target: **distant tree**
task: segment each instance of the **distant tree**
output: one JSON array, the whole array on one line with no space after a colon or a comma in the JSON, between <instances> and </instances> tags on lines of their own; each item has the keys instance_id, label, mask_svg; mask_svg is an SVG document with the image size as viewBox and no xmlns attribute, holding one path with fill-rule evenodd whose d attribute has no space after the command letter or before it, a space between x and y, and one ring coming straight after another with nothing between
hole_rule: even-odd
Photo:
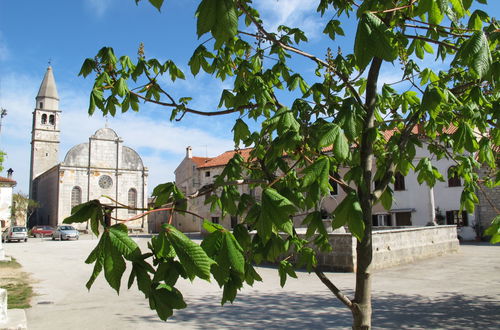
<instances>
[{"instance_id":1,"label":"distant tree","mask_svg":"<svg viewBox=\"0 0 500 330\"><path fill-rule=\"evenodd\" d=\"M13 199L12 203L11 212L12 220L14 225L24 225L22 226L28 225L27 221L33 213L39 206L39 203L36 201L28 198L28 196L20 192L13 194Z\"/></svg>"},{"instance_id":2,"label":"distant tree","mask_svg":"<svg viewBox=\"0 0 500 330\"><path fill-rule=\"evenodd\" d=\"M3 169L3 164L5 159L6 153L0 150L0 171L3 171L4 167Z\"/></svg>"},{"instance_id":3,"label":"distant tree","mask_svg":"<svg viewBox=\"0 0 500 330\"><path fill-rule=\"evenodd\" d=\"M186 307L182 295L175 287L178 277L214 279L223 288L222 303L233 301L243 284L261 280L253 265L262 261L277 261L278 256L293 250L298 256L299 264L316 273L337 298L352 311L354 329L371 328L372 207L379 202L389 210L394 196L390 185L396 173L406 174L415 170L419 182L432 186L443 177L433 164L433 160L445 157L455 160L455 171L463 180L462 207L472 213L476 202L477 168L481 162L495 169L490 185L500 182L491 146L500 144L498 86L500 77L499 24L484 11L472 9L472 5L486 0L318 0L318 25L326 18L323 32L330 39L319 54L308 52L308 38L300 28L280 26L276 32L269 30L250 0L201 0L196 12L198 37L208 36L195 50L188 63L193 76L203 71L229 83L231 87L221 91L218 109L211 110L190 108L191 96L176 97L175 86L162 86L159 76L168 75L172 81L186 77L171 59L164 62L146 57L141 46L137 60L126 56L117 57L111 47L103 47L94 58L86 59L79 74L86 76L95 72L95 83L90 95L90 115L97 109L113 116L118 109L139 111L140 102L151 102L171 109L171 120L181 120L192 114L204 116L238 115L233 128L235 146L254 146L248 163L237 153L213 184L192 196L185 196L172 182L155 187L156 206L167 205L172 212L185 212L187 199L205 196L207 201L224 213L240 216L245 221L231 232L218 225L205 222L205 227L210 233L199 246L170 224L150 242L151 253L143 254L128 235L125 223L106 227L104 220L107 212L97 200L76 207L66 223L90 221L96 235L100 224L105 226L99 242L86 261L95 265L88 288L103 269L108 283L118 291L127 260L133 264L128 287L135 282L161 318L165 320L177 309ZM356 288L353 298L346 297L318 268L311 243L324 250L331 249L319 210L306 217L309 239L298 238L291 218L294 214L314 209L331 188L330 179L348 194L332 214L334 229L346 225L357 240ZM332 51L336 37L342 36L348 20L357 24L352 53ZM401 80L391 84L383 84L379 78L385 62L400 67ZM249 183L262 188L261 201L239 192L236 185ZM295 277L295 265L284 259L278 263L282 286L288 276ZM417 147L425 146L432 155L413 165ZM430 59L426 63L441 62L443 70L420 66L417 59ZM351 169L342 177L335 175L340 167ZM149 0L159 11L164 0ZM251 238L247 226L258 233ZM331 155L322 151L333 145ZM388 140L382 133L395 132ZM309 76L310 69L315 69L316 77ZM309 62L306 68L295 64Z\"/></svg>"}]
</instances>

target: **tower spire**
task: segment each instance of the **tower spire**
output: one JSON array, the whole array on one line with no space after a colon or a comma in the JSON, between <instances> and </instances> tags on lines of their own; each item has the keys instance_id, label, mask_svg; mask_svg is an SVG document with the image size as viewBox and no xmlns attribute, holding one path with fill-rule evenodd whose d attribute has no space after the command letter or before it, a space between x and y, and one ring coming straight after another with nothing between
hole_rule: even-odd
<instances>
[{"instance_id":1,"label":"tower spire","mask_svg":"<svg viewBox=\"0 0 500 330\"><path fill-rule=\"evenodd\" d=\"M36 99L38 108L42 109L42 108L46 109L57 110L58 104L59 99L57 89L53 72L52 68L49 64L39 89ZM39 103L42 102L42 104Z\"/></svg>"}]
</instances>

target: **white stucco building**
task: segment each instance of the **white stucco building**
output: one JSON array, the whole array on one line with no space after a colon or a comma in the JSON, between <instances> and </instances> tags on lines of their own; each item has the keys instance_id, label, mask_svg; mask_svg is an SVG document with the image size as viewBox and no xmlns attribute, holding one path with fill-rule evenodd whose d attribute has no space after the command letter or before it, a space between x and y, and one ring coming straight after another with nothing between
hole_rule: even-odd
<instances>
[{"instance_id":1,"label":"white stucco building","mask_svg":"<svg viewBox=\"0 0 500 330\"><path fill-rule=\"evenodd\" d=\"M396 175L396 182L390 185L394 192L394 199L391 209L386 211L380 203L373 207L373 226L425 226L436 219L436 209L439 209L442 219L437 223L442 224L457 224L459 237L467 240L474 239L475 235L473 228L475 221L475 215L460 211L460 196L463 189L461 180L456 177L448 177L448 170L454 164L451 160L445 159L436 160L431 158L433 164L445 178L445 182L438 181L434 187L430 189L424 182L421 186L417 180L417 174L412 171L406 176ZM197 157L192 155L191 147L187 147L186 156L175 171L176 183L185 193L191 194L206 185L213 183L214 177L220 174L228 162L234 155L236 151L228 151L213 158ZM188 206L189 210L202 216L206 219L219 223L227 228L231 228L240 220L231 216L222 217L220 210L210 211L210 205L204 205L204 198L197 198L189 201ZM336 188L336 184L332 181L333 191L322 199L320 208L330 214L346 196L344 190ZM185 231L201 231L201 222L196 216L175 214L174 221L178 228ZM246 193L257 197L260 196L260 188L251 189L249 185L242 185L238 186L240 193ZM424 144L424 148L418 148L414 161L414 167L424 157L431 157ZM248 159L251 149L243 149L238 151L244 159ZM294 220L295 225L299 226L305 216L296 216ZM338 171L341 177L347 172L348 168L343 168Z\"/></svg>"},{"instance_id":2,"label":"white stucco building","mask_svg":"<svg viewBox=\"0 0 500 330\"><path fill-rule=\"evenodd\" d=\"M12 179L11 175L9 173L8 177L4 177L0 176L0 229L6 228L11 226L11 211L13 196L13 188L16 184L16 181Z\"/></svg>"},{"instance_id":3,"label":"white stucco building","mask_svg":"<svg viewBox=\"0 0 500 330\"><path fill-rule=\"evenodd\" d=\"M105 127L98 130L91 136L87 142L76 145L67 152L63 162L58 162L60 124L61 114L58 95L52 68L48 67L36 99L36 107L33 113L33 124L31 148L31 165L30 198L40 202L40 207L30 219L29 226L39 224L58 225L71 214L71 210L75 205L95 199L99 199L103 203L116 206L117 202L137 208L147 208L147 185L148 171L137 152L123 144L123 140L110 128ZM128 219L136 215L138 211L123 209L114 210L112 217L119 219ZM143 219L127 222L128 228L141 229L147 232L147 222ZM87 223L75 225L83 230L89 228ZM103 196L109 196L114 202Z\"/></svg>"}]
</instances>

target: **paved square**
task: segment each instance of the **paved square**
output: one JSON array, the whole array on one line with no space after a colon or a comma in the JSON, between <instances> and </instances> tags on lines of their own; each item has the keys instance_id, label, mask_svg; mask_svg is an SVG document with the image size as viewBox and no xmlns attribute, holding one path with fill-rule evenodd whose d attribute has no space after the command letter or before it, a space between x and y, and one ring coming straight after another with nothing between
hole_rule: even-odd
<instances>
[{"instance_id":1,"label":"paved square","mask_svg":"<svg viewBox=\"0 0 500 330\"><path fill-rule=\"evenodd\" d=\"M298 280L289 279L284 289L279 287L279 278L276 270L271 267L259 267L258 271L264 279L264 283L256 283L253 288L247 287L240 292L234 304L220 306L221 292L214 280L212 284L198 279L192 284L187 281L180 282L178 286L188 304L188 309L177 311L167 323L159 320L135 285L130 291L126 289L129 271L125 273L122 283L122 289L119 296L108 286L101 274L90 291L84 287L93 267L83 262L97 241L89 236L83 237L77 241L52 241L48 239L31 239L26 243L4 243L5 253L14 257L23 265L24 271L32 273L34 290L37 294L32 302L32 308L27 310L28 329L222 329L239 328L250 329L315 329L350 328L350 312L337 301L314 275L300 272ZM459 253L375 272L373 287L373 328L387 328L425 329L433 328L462 329L467 328L500 328L498 313L500 309L500 247L482 243L462 245ZM334 283L351 296L354 285L354 275L347 273L327 273ZM142 250L146 251L147 238L136 238Z\"/></svg>"}]
</instances>

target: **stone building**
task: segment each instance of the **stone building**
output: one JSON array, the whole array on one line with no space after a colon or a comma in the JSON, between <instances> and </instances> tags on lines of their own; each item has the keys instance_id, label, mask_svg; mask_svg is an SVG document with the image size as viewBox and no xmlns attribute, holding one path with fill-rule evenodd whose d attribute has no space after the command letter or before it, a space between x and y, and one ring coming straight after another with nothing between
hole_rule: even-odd
<instances>
[{"instance_id":1,"label":"stone building","mask_svg":"<svg viewBox=\"0 0 500 330\"><path fill-rule=\"evenodd\" d=\"M378 227L425 226L436 218L436 208L443 212L443 221L439 224L457 225L460 237L464 239L473 239L475 235L473 228L475 221L475 215L460 211L460 197L463 189L461 179L454 177L447 177L448 170L453 166L452 160L442 159L438 160L432 159L433 163L445 177L445 182L437 182L433 189L424 184L420 185L417 180L417 174L412 171L406 176L396 175L395 182L391 185L394 192L393 204L390 210L385 210L380 203L373 207L373 225ZM212 158L197 157L192 155L191 146L186 149L186 156L175 171L176 183L178 187L188 194L192 194L203 186L213 183L214 177L220 174L228 162L237 151L229 151ZM222 218L220 210L210 211L210 205L204 205L204 198L196 198L189 201L188 209L210 221L218 223L228 228L232 228L240 220L235 217L228 215ZM326 215L331 213L346 196L345 192L337 187L336 183L331 181L332 191L320 201L320 207ZM201 231L201 222L197 217L187 214L185 216L175 213L174 224L183 231ZM247 193L259 199L261 190L245 184L238 186L240 193ZM431 157L426 148L417 148L414 166L424 157ZM244 159L248 159L251 148L238 150ZM295 226L300 226L304 216L295 216L294 220ZM348 168L343 168L338 171L341 178L347 172ZM331 152L331 148L325 148L324 152Z\"/></svg>"},{"instance_id":2,"label":"stone building","mask_svg":"<svg viewBox=\"0 0 500 330\"><path fill-rule=\"evenodd\" d=\"M6 228L11 226L11 211L13 195L13 187L17 184L15 180L12 179L12 171L13 170L9 169L7 177L0 177L0 229Z\"/></svg>"},{"instance_id":3,"label":"stone building","mask_svg":"<svg viewBox=\"0 0 500 330\"><path fill-rule=\"evenodd\" d=\"M36 98L36 105L33 115L33 124L31 148L30 198L39 202L40 206L30 219L29 226L45 224L56 226L71 214L72 206L98 198L102 203L116 206L117 202L137 208L147 208L147 185L148 171L137 152L123 144L123 140L110 128L105 127L98 130L90 137L88 142L76 145L68 151L62 163L58 162L61 111L59 107L59 99L52 69L49 65ZM117 208L111 216L118 219L127 219L136 215L138 211ZM145 219L127 222L128 227L147 231ZM75 224L81 230L87 229L89 224Z\"/></svg>"},{"instance_id":4,"label":"stone building","mask_svg":"<svg viewBox=\"0 0 500 330\"><path fill-rule=\"evenodd\" d=\"M491 188L487 187L484 183L479 183L479 188L476 193L479 200L479 204L476 209L476 215L478 224L482 227L477 229L483 230L487 228L491 223L494 218L500 214L500 185L495 186ZM480 169L479 174L480 178L486 177L491 175L491 170L488 166L484 166ZM497 160L497 168L500 167L500 146L494 146L493 151Z\"/></svg>"}]
</instances>

